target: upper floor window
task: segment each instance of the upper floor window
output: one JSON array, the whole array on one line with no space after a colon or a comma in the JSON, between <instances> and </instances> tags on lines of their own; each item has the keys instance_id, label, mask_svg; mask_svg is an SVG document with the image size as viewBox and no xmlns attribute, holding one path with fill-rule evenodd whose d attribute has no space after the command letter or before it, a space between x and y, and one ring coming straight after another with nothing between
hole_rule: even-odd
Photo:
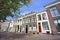
<instances>
[{"instance_id":1,"label":"upper floor window","mask_svg":"<svg viewBox=\"0 0 60 40\"><path fill-rule=\"evenodd\" d=\"M25 23L25 19L23 19L23 25Z\"/></svg>"},{"instance_id":2,"label":"upper floor window","mask_svg":"<svg viewBox=\"0 0 60 40\"><path fill-rule=\"evenodd\" d=\"M19 23L19 20L18 21Z\"/></svg>"},{"instance_id":3,"label":"upper floor window","mask_svg":"<svg viewBox=\"0 0 60 40\"><path fill-rule=\"evenodd\" d=\"M30 23L30 18L27 18L26 22L27 20L27 23Z\"/></svg>"},{"instance_id":4,"label":"upper floor window","mask_svg":"<svg viewBox=\"0 0 60 40\"><path fill-rule=\"evenodd\" d=\"M60 14L58 12L57 8L55 7L51 8L50 10L52 17L59 16Z\"/></svg>"},{"instance_id":5,"label":"upper floor window","mask_svg":"<svg viewBox=\"0 0 60 40\"><path fill-rule=\"evenodd\" d=\"M46 14L45 13L43 14L42 15L43 20L46 20L47 18Z\"/></svg>"},{"instance_id":6,"label":"upper floor window","mask_svg":"<svg viewBox=\"0 0 60 40\"><path fill-rule=\"evenodd\" d=\"M35 22L36 21L36 17L34 15L32 20Z\"/></svg>"},{"instance_id":7,"label":"upper floor window","mask_svg":"<svg viewBox=\"0 0 60 40\"><path fill-rule=\"evenodd\" d=\"M22 19L20 19L20 23L22 26Z\"/></svg>"},{"instance_id":8,"label":"upper floor window","mask_svg":"<svg viewBox=\"0 0 60 40\"><path fill-rule=\"evenodd\" d=\"M41 20L41 15L38 15L38 20Z\"/></svg>"},{"instance_id":9,"label":"upper floor window","mask_svg":"<svg viewBox=\"0 0 60 40\"><path fill-rule=\"evenodd\" d=\"M20 19L20 23L22 20L23 19Z\"/></svg>"}]
</instances>

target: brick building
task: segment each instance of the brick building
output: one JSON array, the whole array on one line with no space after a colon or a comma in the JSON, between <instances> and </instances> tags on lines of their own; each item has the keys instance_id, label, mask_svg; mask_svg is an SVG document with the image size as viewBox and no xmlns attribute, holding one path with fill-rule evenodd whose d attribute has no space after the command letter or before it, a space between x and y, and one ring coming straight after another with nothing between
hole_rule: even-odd
<instances>
[{"instance_id":1,"label":"brick building","mask_svg":"<svg viewBox=\"0 0 60 40\"><path fill-rule=\"evenodd\" d=\"M45 5L46 10L48 14L49 21L51 28L52 33L59 33L60 31L60 0L57 0L49 4Z\"/></svg>"}]
</instances>

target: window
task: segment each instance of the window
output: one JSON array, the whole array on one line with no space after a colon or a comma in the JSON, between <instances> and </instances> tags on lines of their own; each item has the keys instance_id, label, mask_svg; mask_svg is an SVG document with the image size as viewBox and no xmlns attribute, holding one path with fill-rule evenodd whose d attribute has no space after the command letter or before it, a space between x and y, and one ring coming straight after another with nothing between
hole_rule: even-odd
<instances>
[{"instance_id":1,"label":"window","mask_svg":"<svg viewBox=\"0 0 60 40\"><path fill-rule=\"evenodd\" d=\"M43 29L44 30L49 30L49 27L48 22L44 22L42 23Z\"/></svg>"},{"instance_id":2,"label":"window","mask_svg":"<svg viewBox=\"0 0 60 40\"><path fill-rule=\"evenodd\" d=\"M25 23L27 23L27 18L25 18Z\"/></svg>"},{"instance_id":3,"label":"window","mask_svg":"<svg viewBox=\"0 0 60 40\"><path fill-rule=\"evenodd\" d=\"M50 9L50 11L52 15L52 17L59 16L60 16L60 14L59 14L57 9L55 8L57 7L54 7Z\"/></svg>"},{"instance_id":4,"label":"window","mask_svg":"<svg viewBox=\"0 0 60 40\"><path fill-rule=\"evenodd\" d=\"M19 19L18 22L19 24Z\"/></svg>"},{"instance_id":5,"label":"window","mask_svg":"<svg viewBox=\"0 0 60 40\"><path fill-rule=\"evenodd\" d=\"M32 22L34 22L36 21L36 17L34 16L32 16L32 20L31 18Z\"/></svg>"},{"instance_id":6,"label":"window","mask_svg":"<svg viewBox=\"0 0 60 40\"><path fill-rule=\"evenodd\" d=\"M43 20L46 20L47 18L46 14L45 13L43 14L42 15Z\"/></svg>"},{"instance_id":7,"label":"window","mask_svg":"<svg viewBox=\"0 0 60 40\"><path fill-rule=\"evenodd\" d=\"M23 25L25 23L25 19L23 19Z\"/></svg>"},{"instance_id":8,"label":"window","mask_svg":"<svg viewBox=\"0 0 60 40\"><path fill-rule=\"evenodd\" d=\"M27 23L30 23L30 18L27 18Z\"/></svg>"},{"instance_id":9,"label":"window","mask_svg":"<svg viewBox=\"0 0 60 40\"><path fill-rule=\"evenodd\" d=\"M33 26L29 25L28 30L31 31L32 31L32 27Z\"/></svg>"},{"instance_id":10,"label":"window","mask_svg":"<svg viewBox=\"0 0 60 40\"><path fill-rule=\"evenodd\" d=\"M54 23L56 28L59 33L60 31L60 19L56 20L54 20Z\"/></svg>"},{"instance_id":11,"label":"window","mask_svg":"<svg viewBox=\"0 0 60 40\"><path fill-rule=\"evenodd\" d=\"M22 19L20 19L20 25L22 25Z\"/></svg>"},{"instance_id":12,"label":"window","mask_svg":"<svg viewBox=\"0 0 60 40\"><path fill-rule=\"evenodd\" d=\"M36 31L36 24L33 24L33 31Z\"/></svg>"},{"instance_id":13,"label":"window","mask_svg":"<svg viewBox=\"0 0 60 40\"><path fill-rule=\"evenodd\" d=\"M41 15L38 15L38 20L41 20Z\"/></svg>"},{"instance_id":14,"label":"window","mask_svg":"<svg viewBox=\"0 0 60 40\"><path fill-rule=\"evenodd\" d=\"M22 19L19 20L22 21Z\"/></svg>"}]
</instances>

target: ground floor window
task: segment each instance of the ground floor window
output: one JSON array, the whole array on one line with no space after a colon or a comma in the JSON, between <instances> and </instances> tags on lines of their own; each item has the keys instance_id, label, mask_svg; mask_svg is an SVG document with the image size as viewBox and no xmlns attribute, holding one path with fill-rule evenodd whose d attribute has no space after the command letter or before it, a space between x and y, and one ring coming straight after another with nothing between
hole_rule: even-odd
<instances>
[{"instance_id":1,"label":"ground floor window","mask_svg":"<svg viewBox=\"0 0 60 40\"><path fill-rule=\"evenodd\" d=\"M29 31L32 31L32 27L29 27Z\"/></svg>"},{"instance_id":2,"label":"ground floor window","mask_svg":"<svg viewBox=\"0 0 60 40\"><path fill-rule=\"evenodd\" d=\"M33 31L36 31L36 24L33 24Z\"/></svg>"},{"instance_id":3,"label":"ground floor window","mask_svg":"<svg viewBox=\"0 0 60 40\"><path fill-rule=\"evenodd\" d=\"M60 19L56 20L54 20L54 23L56 28L59 33L60 31Z\"/></svg>"},{"instance_id":4,"label":"ground floor window","mask_svg":"<svg viewBox=\"0 0 60 40\"><path fill-rule=\"evenodd\" d=\"M44 22L42 23L43 29L44 30L49 30L49 27L48 22Z\"/></svg>"}]
</instances>

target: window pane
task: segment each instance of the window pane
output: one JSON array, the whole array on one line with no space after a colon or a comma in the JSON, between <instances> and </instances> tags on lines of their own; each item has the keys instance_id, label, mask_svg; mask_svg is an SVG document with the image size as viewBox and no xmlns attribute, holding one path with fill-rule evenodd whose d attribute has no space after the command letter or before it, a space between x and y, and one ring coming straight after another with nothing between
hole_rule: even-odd
<instances>
[{"instance_id":1,"label":"window pane","mask_svg":"<svg viewBox=\"0 0 60 40\"><path fill-rule=\"evenodd\" d=\"M36 31L36 24L33 24L33 31Z\"/></svg>"},{"instance_id":2,"label":"window pane","mask_svg":"<svg viewBox=\"0 0 60 40\"><path fill-rule=\"evenodd\" d=\"M54 23L56 26L58 22L56 21L58 20L54 20Z\"/></svg>"},{"instance_id":3,"label":"window pane","mask_svg":"<svg viewBox=\"0 0 60 40\"><path fill-rule=\"evenodd\" d=\"M28 27L30 28L27 30L32 31L32 27Z\"/></svg>"},{"instance_id":4,"label":"window pane","mask_svg":"<svg viewBox=\"0 0 60 40\"><path fill-rule=\"evenodd\" d=\"M56 28L59 33L60 31L60 19L56 20L54 20L54 23Z\"/></svg>"},{"instance_id":5,"label":"window pane","mask_svg":"<svg viewBox=\"0 0 60 40\"><path fill-rule=\"evenodd\" d=\"M38 20L41 20L41 15L38 15Z\"/></svg>"},{"instance_id":6,"label":"window pane","mask_svg":"<svg viewBox=\"0 0 60 40\"><path fill-rule=\"evenodd\" d=\"M58 21L60 24L60 19Z\"/></svg>"},{"instance_id":7,"label":"window pane","mask_svg":"<svg viewBox=\"0 0 60 40\"><path fill-rule=\"evenodd\" d=\"M55 11L55 15L58 16L60 15L56 9Z\"/></svg>"},{"instance_id":8,"label":"window pane","mask_svg":"<svg viewBox=\"0 0 60 40\"><path fill-rule=\"evenodd\" d=\"M49 30L48 22L44 22L42 23L43 29L44 30Z\"/></svg>"},{"instance_id":9,"label":"window pane","mask_svg":"<svg viewBox=\"0 0 60 40\"><path fill-rule=\"evenodd\" d=\"M59 14L57 9L55 8L57 7L54 7L50 9L50 11L52 15L52 17L57 16L59 16L60 14Z\"/></svg>"},{"instance_id":10,"label":"window pane","mask_svg":"<svg viewBox=\"0 0 60 40\"><path fill-rule=\"evenodd\" d=\"M43 20L47 19L45 12L43 15L42 13Z\"/></svg>"}]
</instances>

